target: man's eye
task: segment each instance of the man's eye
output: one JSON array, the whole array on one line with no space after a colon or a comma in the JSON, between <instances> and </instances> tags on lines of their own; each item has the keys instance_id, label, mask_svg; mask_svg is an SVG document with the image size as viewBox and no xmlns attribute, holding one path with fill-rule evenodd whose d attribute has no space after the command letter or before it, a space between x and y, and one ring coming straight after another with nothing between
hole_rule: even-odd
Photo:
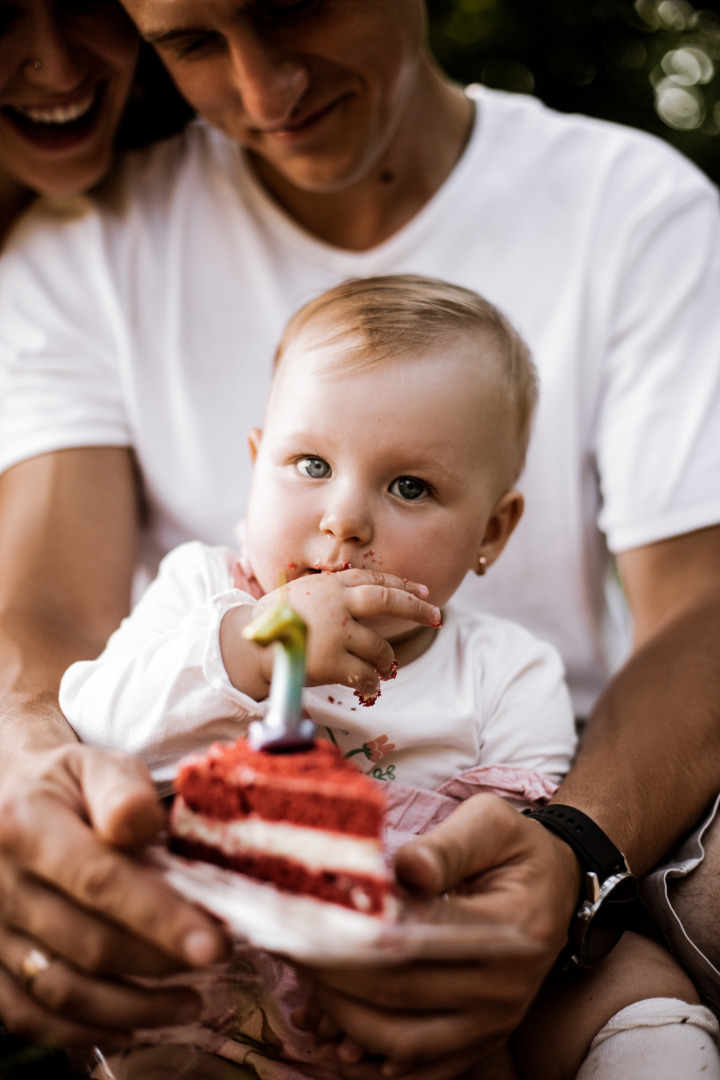
<instances>
[{"instance_id":1,"label":"man's eye","mask_svg":"<svg viewBox=\"0 0 720 1080\"><path fill-rule=\"evenodd\" d=\"M326 478L331 472L329 464L323 459L315 457L306 457L296 461L296 467L300 473L314 479Z\"/></svg>"},{"instance_id":2,"label":"man's eye","mask_svg":"<svg viewBox=\"0 0 720 1080\"><path fill-rule=\"evenodd\" d=\"M429 493L428 485L422 481L416 478L407 476L396 478L390 485L389 490L391 494L396 495L408 501L416 501L427 497Z\"/></svg>"},{"instance_id":3,"label":"man's eye","mask_svg":"<svg viewBox=\"0 0 720 1080\"><path fill-rule=\"evenodd\" d=\"M172 45L173 50L180 59L201 55L205 51L220 42L220 35L212 32L192 34L179 36L166 46L168 48Z\"/></svg>"}]
</instances>

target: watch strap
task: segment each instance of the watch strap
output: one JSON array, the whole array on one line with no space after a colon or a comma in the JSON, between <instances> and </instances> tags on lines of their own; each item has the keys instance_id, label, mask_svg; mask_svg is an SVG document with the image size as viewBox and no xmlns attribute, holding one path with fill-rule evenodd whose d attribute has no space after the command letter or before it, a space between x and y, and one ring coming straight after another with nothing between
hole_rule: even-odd
<instances>
[{"instance_id":1,"label":"watch strap","mask_svg":"<svg viewBox=\"0 0 720 1080\"><path fill-rule=\"evenodd\" d=\"M624 856L604 832L592 819L582 812L572 807L559 804L550 804L537 810L526 809L522 813L536 820L567 843L573 850L585 869L596 874L600 883L615 873L630 872Z\"/></svg>"}]
</instances>

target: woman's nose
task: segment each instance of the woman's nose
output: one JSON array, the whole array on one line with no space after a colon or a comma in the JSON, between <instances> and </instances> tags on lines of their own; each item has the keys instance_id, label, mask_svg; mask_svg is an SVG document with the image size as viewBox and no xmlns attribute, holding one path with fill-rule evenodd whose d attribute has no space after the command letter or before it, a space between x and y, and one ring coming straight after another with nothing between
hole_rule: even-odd
<instances>
[{"instance_id":1,"label":"woman's nose","mask_svg":"<svg viewBox=\"0 0 720 1080\"><path fill-rule=\"evenodd\" d=\"M24 75L27 82L45 93L66 94L76 90L87 76L87 65L82 46L72 40L60 23L46 13L37 23L30 38L24 69Z\"/></svg>"}]
</instances>

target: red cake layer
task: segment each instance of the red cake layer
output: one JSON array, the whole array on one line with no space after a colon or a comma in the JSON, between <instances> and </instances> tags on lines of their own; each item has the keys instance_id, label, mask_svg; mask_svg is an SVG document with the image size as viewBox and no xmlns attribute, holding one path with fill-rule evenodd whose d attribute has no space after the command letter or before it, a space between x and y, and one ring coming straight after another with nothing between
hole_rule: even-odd
<instances>
[{"instance_id":1,"label":"red cake layer","mask_svg":"<svg viewBox=\"0 0 720 1080\"><path fill-rule=\"evenodd\" d=\"M269 822L282 822L360 837L379 837L382 831L384 801L381 790L343 758L339 750L327 741L317 740L311 750L297 753L273 754L252 750L243 738L232 745L214 744L205 755L187 758L180 768L176 782L177 789L192 810L219 821L239 820L253 814Z\"/></svg>"},{"instance_id":2,"label":"red cake layer","mask_svg":"<svg viewBox=\"0 0 720 1080\"><path fill-rule=\"evenodd\" d=\"M346 873L327 871L313 871L294 860L250 851L242 855L228 855L218 848L193 840L171 836L170 850L187 858L202 860L245 874L257 880L269 882L284 891L311 896L320 900L337 904L366 914L377 915L385 910L389 888L386 880L363 875L350 875Z\"/></svg>"}]
</instances>

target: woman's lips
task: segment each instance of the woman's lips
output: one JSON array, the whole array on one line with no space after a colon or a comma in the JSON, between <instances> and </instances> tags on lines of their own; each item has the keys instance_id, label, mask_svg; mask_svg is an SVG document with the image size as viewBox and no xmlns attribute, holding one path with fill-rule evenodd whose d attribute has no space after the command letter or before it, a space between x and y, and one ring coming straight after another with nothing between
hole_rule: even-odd
<instances>
[{"instance_id":1,"label":"woman's lips","mask_svg":"<svg viewBox=\"0 0 720 1080\"><path fill-rule=\"evenodd\" d=\"M3 106L1 110L3 116L25 140L43 148L62 149L81 141L92 132L99 114L106 87L104 82L76 101L61 105Z\"/></svg>"}]
</instances>

